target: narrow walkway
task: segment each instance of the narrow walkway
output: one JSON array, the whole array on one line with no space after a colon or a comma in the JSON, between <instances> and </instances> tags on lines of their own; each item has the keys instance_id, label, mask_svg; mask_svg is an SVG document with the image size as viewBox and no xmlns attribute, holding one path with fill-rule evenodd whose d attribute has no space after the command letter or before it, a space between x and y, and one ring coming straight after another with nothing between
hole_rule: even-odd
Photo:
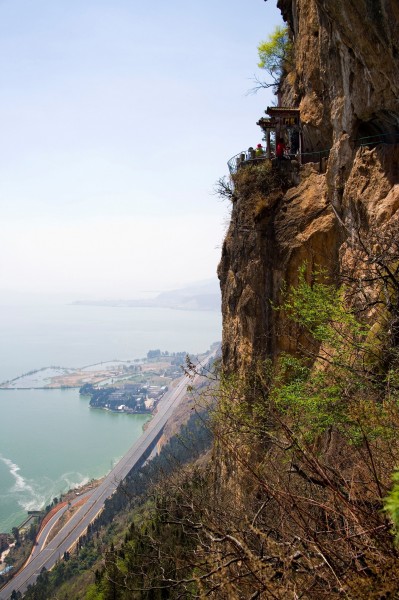
<instances>
[{"instance_id":1,"label":"narrow walkway","mask_svg":"<svg viewBox=\"0 0 399 600\"><path fill-rule=\"evenodd\" d=\"M355 148L364 147L368 147L372 148L381 145L395 145L399 143L399 133L387 133L385 134L378 134L371 136L362 137L354 139ZM235 174L241 166L258 163L265 160L274 160L275 157L268 158L264 147L262 156L257 156L254 158L248 156L248 151L243 151L233 156L227 163L229 169L230 175ZM298 160L299 164L316 163L321 164L323 159L327 159L331 148L313 152L306 152L294 155L287 155L287 160Z\"/></svg>"}]
</instances>

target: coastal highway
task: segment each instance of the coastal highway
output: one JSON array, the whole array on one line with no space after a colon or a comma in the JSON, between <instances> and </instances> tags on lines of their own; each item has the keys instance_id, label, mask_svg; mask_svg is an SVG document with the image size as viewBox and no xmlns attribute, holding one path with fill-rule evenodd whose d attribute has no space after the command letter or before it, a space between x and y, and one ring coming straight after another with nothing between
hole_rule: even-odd
<instances>
[{"instance_id":1,"label":"coastal highway","mask_svg":"<svg viewBox=\"0 0 399 600\"><path fill-rule=\"evenodd\" d=\"M189 382L186 377L181 377L173 389L167 392L159 404L157 413L149 423L147 429L105 478L101 484L92 492L88 500L78 510L49 543L46 547L37 553L33 552L30 560L23 569L16 574L11 581L0 590L0 600L9 600L13 590L24 593L29 585L34 583L42 568L51 569L57 561L63 557L64 552L73 548L80 536L84 534L88 526L102 509L106 499L112 495L119 484L136 464L140 462L141 458L160 433L168 420L184 396ZM206 361L210 358L211 354L207 354Z\"/></svg>"},{"instance_id":2,"label":"coastal highway","mask_svg":"<svg viewBox=\"0 0 399 600\"><path fill-rule=\"evenodd\" d=\"M36 538L31 554L26 564L30 561L34 559L44 548L46 544L48 536L49 536L53 528L63 515L69 508L82 503L82 500L84 500L92 494L93 490L91 489L86 492L81 494L76 498L63 506L54 514L46 524L40 531Z\"/></svg>"}]
</instances>

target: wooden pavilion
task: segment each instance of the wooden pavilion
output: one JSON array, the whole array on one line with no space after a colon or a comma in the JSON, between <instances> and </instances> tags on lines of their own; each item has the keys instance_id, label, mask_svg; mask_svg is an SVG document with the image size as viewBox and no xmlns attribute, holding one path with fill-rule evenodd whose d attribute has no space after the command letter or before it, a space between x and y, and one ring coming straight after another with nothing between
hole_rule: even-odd
<instances>
[{"instance_id":1,"label":"wooden pavilion","mask_svg":"<svg viewBox=\"0 0 399 600\"><path fill-rule=\"evenodd\" d=\"M271 159L271 132L275 133L275 139L284 138L290 147L290 153L296 155L298 152L300 157L302 153L303 143L300 121L300 113L299 109L284 107L268 107L265 112L269 117L262 117L257 123L264 132L266 141L266 152L267 158Z\"/></svg>"}]
</instances>

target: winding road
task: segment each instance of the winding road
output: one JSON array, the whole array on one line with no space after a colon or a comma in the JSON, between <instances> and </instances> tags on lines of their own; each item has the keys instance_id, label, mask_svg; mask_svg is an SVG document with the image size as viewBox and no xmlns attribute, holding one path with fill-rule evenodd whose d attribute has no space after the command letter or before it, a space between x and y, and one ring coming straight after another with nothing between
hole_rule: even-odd
<instances>
[{"instance_id":1,"label":"winding road","mask_svg":"<svg viewBox=\"0 0 399 600\"><path fill-rule=\"evenodd\" d=\"M158 411L149 424L146 430L105 478L101 484L91 492L88 500L77 511L45 548L42 542L34 549L28 562L0 591L0 600L9 600L13 590L24 593L29 585L34 583L43 568L51 569L57 561L63 557L64 552L73 548L80 536L84 535L88 526L95 518L103 508L105 500L113 494L119 484L128 474L135 465L140 462L143 456L161 433L166 423L185 395L188 381L185 377L181 377L173 389L167 392L158 407ZM51 526L49 522L46 527L46 532L41 532L41 536L46 536L54 523L61 514L57 513ZM213 353L207 355L206 360L210 358Z\"/></svg>"}]
</instances>

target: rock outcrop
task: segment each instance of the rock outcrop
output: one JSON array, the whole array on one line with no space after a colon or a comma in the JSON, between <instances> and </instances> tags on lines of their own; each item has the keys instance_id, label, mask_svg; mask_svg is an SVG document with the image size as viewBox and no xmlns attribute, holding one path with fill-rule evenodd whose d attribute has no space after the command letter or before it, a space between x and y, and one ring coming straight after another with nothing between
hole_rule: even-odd
<instances>
[{"instance_id":1,"label":"rock outcrop","mask_svg":"<svg viewBox=\"0 0 399 600\"><path fill-rule=\"evenodd\" d=\"M385 226L399 207L399 5L397 0L279 0L278 4L292 34L295 52L295 64L281 85L283 105L300 108L305 148L309 152L330 149L326 172L320 174L317 163L301 166L299 185L280 192L247 194L240 182L236 182L231 223L224 243L219 270L222 292L224 323L223 354L226 370L244 369L256 357L273 356L290 346L289 326L271 305L278 303L282 286L295 282L299 265L306 261L311 268L316 265L339 271L342 260L347 260L348 247L344 242L360 228L371 229Z\"/></svg>"}]
</instances>

